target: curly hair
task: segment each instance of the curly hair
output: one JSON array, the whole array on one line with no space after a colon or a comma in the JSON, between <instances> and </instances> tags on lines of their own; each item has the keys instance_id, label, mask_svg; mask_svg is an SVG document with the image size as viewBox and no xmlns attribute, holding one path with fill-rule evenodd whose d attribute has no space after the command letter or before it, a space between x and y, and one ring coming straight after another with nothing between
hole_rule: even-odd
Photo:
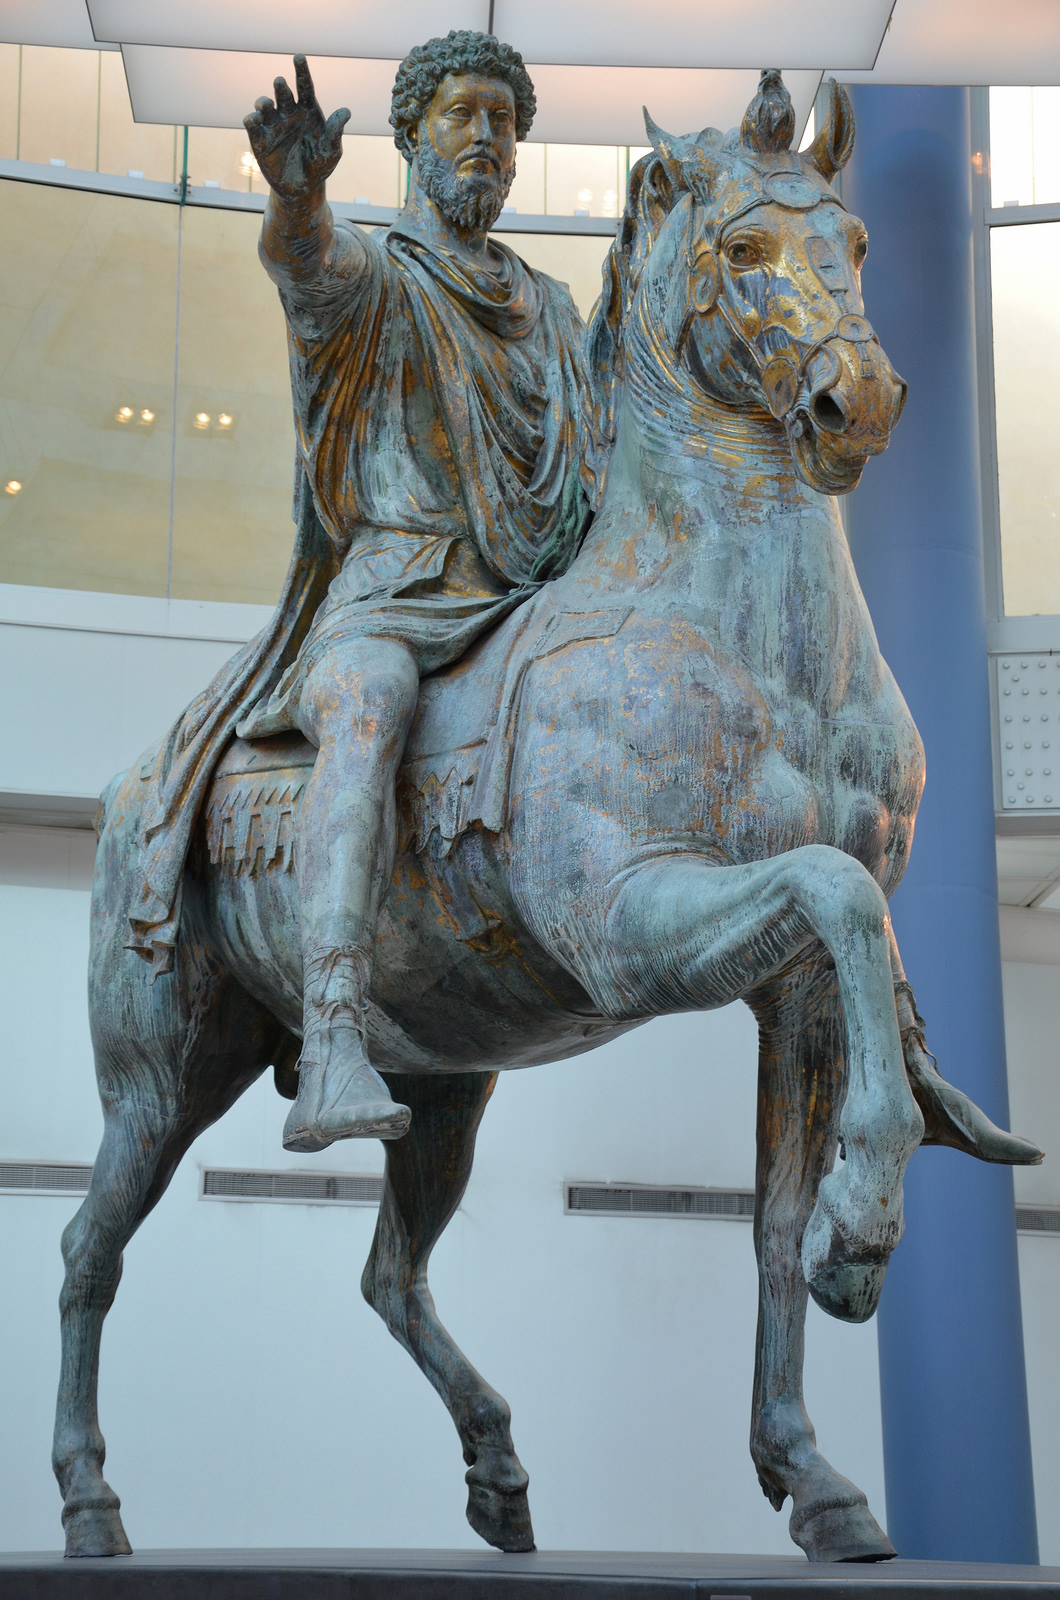
<instances>
[{"instance_id":1,"label":"curly hair","mask_svg":"<svg viewBox=\"0 0 1060 1600\"><path fill-rule=\"evenodd\" d=\"M451 30L445 38L435 38L411 50L399 67L395 82L389 121L395 130L394 142L410 164L415 151L408 136L424 117L442 80L448 75L472 74L502 80L512 89L515 104L517 140L523 141L531 126L537 108L533 85L518 52L492 35L472 30Z\"/></svg>"}]
</instances>

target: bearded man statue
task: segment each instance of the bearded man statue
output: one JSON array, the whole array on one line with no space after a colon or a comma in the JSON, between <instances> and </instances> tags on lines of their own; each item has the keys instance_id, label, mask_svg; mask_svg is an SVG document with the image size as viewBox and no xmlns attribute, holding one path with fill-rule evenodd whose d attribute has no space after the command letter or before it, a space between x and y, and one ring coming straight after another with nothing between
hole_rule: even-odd
<instances>
[{"instance_id":1,"label":"bearded man statue","mask_svg":"<svg viewBox=\"0 0 1060 1600\"><path fill-rule=\"evenodd\" d=\"M300 892L304 1027L296 1097L283 1133L287 1150L316 1151L343 1137L399 1138L409 1120L367 1058L364 1015L379 910L392 876L396 843L395 782L423 676L453 662L482 634L573 560L589 520L585 474L590 409L579 357L584 330L568 291L489 236L514 177L516 145L528 132L537 103L520 55L488 34L458 30L411 51L398 71L390 121L411 171L406 205L387 232L369 235L332 217L324 185L339 160L347 110L323 117L304 57L295 57L296 97L283 78L245 121L255 157L270 189L259 250L286 312L298 449L299 543L276 618L180 721L156 759L156 803L144 813L144 890L132 920L131 947L166 971L179 930L181 872L197 804L231 730L251 739L298 729L320 752L298 810L294 854Z\"/></svg>"}]
</instances>

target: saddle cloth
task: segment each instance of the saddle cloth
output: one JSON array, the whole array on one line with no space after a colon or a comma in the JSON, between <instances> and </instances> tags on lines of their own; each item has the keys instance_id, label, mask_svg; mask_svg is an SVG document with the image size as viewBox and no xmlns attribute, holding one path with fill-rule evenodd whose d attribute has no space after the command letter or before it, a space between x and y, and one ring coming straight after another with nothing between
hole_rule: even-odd
<instances>
[{"instance_id":1,"label":"saddle cloth","mask_svg":"<svg viewBox=\"0 0 1060 1600\"><path fill-rule=\"evenodd\" d=\"M422 681L419 704L398 778L399 835L402 848L447 855L461 836L476 823L492 833L501 833L507 817L510 774L523 684L530 664L572 643L615 635L629 616L631 607L577 613L556 607L546 587L451 667ZM293 860L295 815L318 751L297 733L252 739L234 739L218 764L204 811L205 841L210 861L239 873L290 870Z\"/></svg>"}]
</instances>

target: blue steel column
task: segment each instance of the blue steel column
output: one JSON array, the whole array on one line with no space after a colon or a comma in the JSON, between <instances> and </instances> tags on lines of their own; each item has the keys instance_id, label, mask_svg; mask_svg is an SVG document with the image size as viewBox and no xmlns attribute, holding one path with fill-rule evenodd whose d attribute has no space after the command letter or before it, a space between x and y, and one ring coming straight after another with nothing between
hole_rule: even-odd
<instances>
[{"instance_id":1,"label":"blue steel column","mask_svg":"<svg viewBox=\"0 0 1060 1600\"><path fill-rule=\"evenodd\" d=\"M845 203L868 224L870 250L864 278L868 314L896 368L909 382L909 400L888 454L871 464L846 508L853 555L885 655L919 725L927 750L927 785L908 873L892 904L898 942L940 1070L1004 1126L1009 1126L1001 991L977 437L969 93L961 88L853 88L858 142L842 184ZM941 1148L917 1151L907 1181L907 1232L890 1267L878 1318L888 1531L901 1557L1036 1563L1037 1551L1011 1173Z\"/></svg>"}]
</instances>

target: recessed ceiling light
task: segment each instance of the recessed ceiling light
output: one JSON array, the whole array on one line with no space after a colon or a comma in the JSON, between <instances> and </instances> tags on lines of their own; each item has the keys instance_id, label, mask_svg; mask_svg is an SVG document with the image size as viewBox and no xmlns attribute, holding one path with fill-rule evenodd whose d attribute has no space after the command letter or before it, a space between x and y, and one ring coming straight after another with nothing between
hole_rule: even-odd
<instances>
[{"instance_id":1,"label":"recessed ceiling light","mask_svg":"<svg viewBox=\"0 0 1060 1600\"><path fill-rule=\"evenodd\" d=\"M23 486L19 480L11 479L5 485L5 493L11 496L17 495L21 490Z\"/></svg>"}]
</instances>

